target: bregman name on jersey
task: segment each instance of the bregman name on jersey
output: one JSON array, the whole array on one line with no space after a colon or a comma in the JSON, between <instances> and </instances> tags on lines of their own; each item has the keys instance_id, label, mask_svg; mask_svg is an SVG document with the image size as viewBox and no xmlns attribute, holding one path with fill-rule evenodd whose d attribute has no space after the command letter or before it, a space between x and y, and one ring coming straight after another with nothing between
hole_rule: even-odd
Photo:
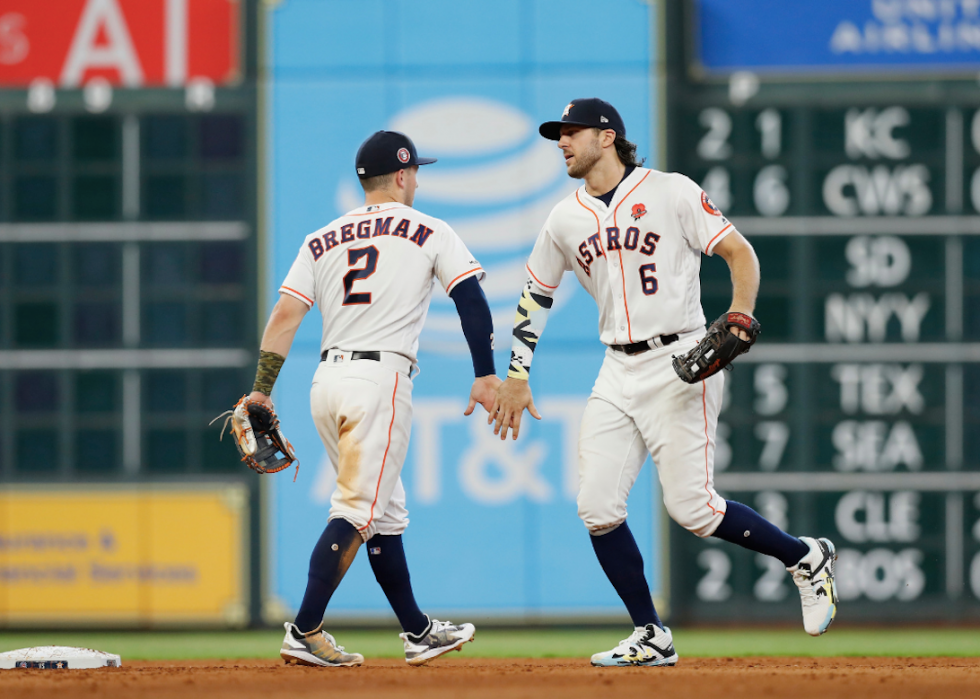
<instances>
[{"instance_id":1,"label":"bregman name on jersey","mask_svg":"<svg viewBox=\"0 0 980 699\"><path fill-rule=\"evenodd\" d=\"M315 260L339 245L357 240L365 240L380 236L389 236L405 238L422 248L434 231L420 222L410 238L409 233L412 223L408 218L402 218L395 228L390 229L395 217L389 216L363 220L356 224L348 223L340 226L339 231L331 230L318 237L312 238L308 244Z\"/></svg>"}]
</instances>

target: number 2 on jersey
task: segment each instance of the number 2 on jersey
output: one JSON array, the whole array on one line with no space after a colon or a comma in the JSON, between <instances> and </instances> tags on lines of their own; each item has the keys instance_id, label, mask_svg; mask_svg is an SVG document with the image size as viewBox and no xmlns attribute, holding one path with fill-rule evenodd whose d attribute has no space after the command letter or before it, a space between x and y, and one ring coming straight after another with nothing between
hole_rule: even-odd
<instances>
[{"instance_id":1,"label":"number 2 on jersey","mask_svg":"<svg viewBox=\"0 0 980 699\"><path fill-rule=\"evenodd\" d=\"M344 300L342 306L371 304L372 296L370 292L360 293L353 293L352 288L355 281L368 278L375 272L379 253L376 247L371 246L366 248L348 249L348 264L352 267L360 261L362 257L367 257L365 267L358 269L352 269L343 277L344 291Z\"/></svg>"}]
</instances>

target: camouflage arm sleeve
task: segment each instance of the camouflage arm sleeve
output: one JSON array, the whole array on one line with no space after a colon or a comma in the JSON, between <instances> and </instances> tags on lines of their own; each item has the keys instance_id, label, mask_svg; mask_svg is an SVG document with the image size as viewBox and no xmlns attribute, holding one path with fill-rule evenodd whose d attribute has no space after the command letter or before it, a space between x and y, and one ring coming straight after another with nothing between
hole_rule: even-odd
<instances>
[{"instance_id":1,"label":"camouflage arm sleeve","mask_svg":"<svg viewBox=\"0 0 980 699\"><path fill-rule=\"evenodd\" d=\"M517 309L513 331L512 354L508 377L527 381L534 350L546 325L548 313L554 303L552 297L532 291L533 281L529 279L524 289Z\"/></svg>"},{"instance_id":2,"label":"camouflage arm sleeve","mask_svg":"<svg viewBox=\"0 0 980 699\"><path fill-rule=\"evenodd\" d=\"M267 395L271 395L272 389L285 359L286 358L276 353L260 350L259 360L253 390Z\"/></svg>"}]
</instances>

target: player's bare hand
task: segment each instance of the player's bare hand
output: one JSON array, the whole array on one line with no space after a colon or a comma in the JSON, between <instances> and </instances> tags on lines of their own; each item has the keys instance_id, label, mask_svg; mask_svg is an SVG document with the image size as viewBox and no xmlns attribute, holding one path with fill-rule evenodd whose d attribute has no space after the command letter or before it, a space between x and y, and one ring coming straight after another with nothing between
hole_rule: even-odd
<instances>
[{"instance_id":1,"label":"player's bare hand","mask_svg":"<svg viewBox=\"0 0 980 699\"><path fill-rule=\"evenodd\" d=\"M531 390L526 380L509 378L497 388L496 397L488 418L488 424L495 422L494 433L500 435L501 440L505 440L509 429L512 430L512 440L518 438L522 416L525 408L536 419L542 419L534 405Z\"/></svg>"},{"instance_id":2,"label":"player's bare hand","mask_svg":"<svg viewBox=\"0 0 980 699\"><path fill-rule=\"evenodd\" d=\"M501 385L502 381L495 375L492 374L476 378L473 384L470 394L468 408L464 411L464 415L468 416L473 413L475 407L478 403L489 413L493 407L496 396L497 388Z\"/></svg>"},{"instance_id":3,"label":"player's bare hand","mask_svg":"<svg viewBox=\"0 0 980 699\"><path fill-rule=\"evenodd\" d=\"M273 404L270 396L263 393L256 391L254 391L249 394L249 400L261 403L262 404L271 409L273 409Z\"/></svg>"}]
</instances>

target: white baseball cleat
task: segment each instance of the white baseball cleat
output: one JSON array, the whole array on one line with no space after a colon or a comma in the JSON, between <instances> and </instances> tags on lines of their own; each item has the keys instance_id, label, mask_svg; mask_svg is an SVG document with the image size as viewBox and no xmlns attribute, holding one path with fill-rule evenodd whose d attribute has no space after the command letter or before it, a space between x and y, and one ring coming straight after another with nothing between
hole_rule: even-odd
<instances>
[{"instance_id":1,"label":"white baseball cleat","mask_svg":"<svg viewBox=\"0 0 980 699\"><path fill-rule=\"evenodd\" d=\"M431 619L426 630L417 636L407 633L398 634L403 639L406 661L409 665L418 666L424 665L434 658L454 650L461 650L463 644L474 640L475 630L474 625L469 623L455 625L450 622Z\"/></svg>"},{"instance_id":2,"label":"white baseball cleat","mask_svg":"<svg viewBox=\"0 0 980 699\"><path fill-rule=\"evenodd\" d=\"M835 562L837 557L834 544L826 538L815 539L808 537L799 538L810 547L810 552L795 565L787 569L800 591L805 632L813 636L818 636L826 632L835 618L838 601L835 580Z\"/></svg>"},{"instance_id":3,"label":"white baseball cleat","mask_svg":"<svg viewBox=\"0 0 980 699\"><path fill-rule=\"evenodd\" d=\"M288 665L297 665L331 667L340 667L360 665L364 662L364 657L357 653L347 653L344 647L337 644L333 636L322 630L322 624L313 631L303 634L295 624L286 621L285 626L286 632L280 652L281 657Z\"/></svg>"},{"instance_id":4,"label":"white baseball cleat","mask_svg":"<svg viewBox=\"0 0 980 699\"><path fill-rule=\"evenodd\" d=\"M662 629L654 624L649 624L644 627L636 627L633 633L612 650L594 654L591 658L591 665L602 667L653 666L674 666L679 659L673 646L671 632L667 626Z\"/></svg>"}]
</instances>

